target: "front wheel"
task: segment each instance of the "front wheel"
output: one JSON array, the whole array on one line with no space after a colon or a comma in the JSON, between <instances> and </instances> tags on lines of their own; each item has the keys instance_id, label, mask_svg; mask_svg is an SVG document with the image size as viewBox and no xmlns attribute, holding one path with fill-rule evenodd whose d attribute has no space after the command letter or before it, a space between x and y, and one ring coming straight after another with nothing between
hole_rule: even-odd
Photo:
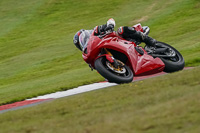
<instances>
[{"instance_id":1,"label":"front wheel","mask_svg":"<svg viewBox=\"0 0 200 133\"><path fill-rule=\"evenodd\" d=\"M164 52L164 54L169 55L176 55L173 57L160 57L160 58L164 63L165 65L164 72L169 72L167 73L178 71L183 69L185 64L184 58L183 57L178 50L177 50L173 47L167 44L162 42L158 42L156 45L158 46L156 47L168 48L168 51Z\"/></svg>"},{"instance_id":2,"label":"front wheel","mask_svg":"<svg viewBox=\"0 0 200 133\"><path fill-rule=\"evenodd\" d=\"M121 64L120 67L117 68L112 64L104 57L102 57L98 58L95 62L95 69L105 78L110 82L121 83L127 83L132 82L133 78L133 73L130 68L121 62L122 61L117 60L118 63Z\"/></svg>"}]
</instances>

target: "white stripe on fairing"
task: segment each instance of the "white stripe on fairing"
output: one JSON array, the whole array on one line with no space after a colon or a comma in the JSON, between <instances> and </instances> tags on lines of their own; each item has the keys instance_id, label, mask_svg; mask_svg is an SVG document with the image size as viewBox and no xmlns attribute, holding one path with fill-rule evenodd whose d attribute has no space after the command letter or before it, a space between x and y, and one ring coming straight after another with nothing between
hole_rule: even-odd
<instances>
[{"instance_id":1,"label":"white stripe on fairing","mask_svg":"<svg viewBox=\"0 0 200 133\"><path fill-rule=\"evenodd\" d=\"M99 89L103 88L118 85L115 83L103 82L101 83L96 83L88 85L81 86L77 88L71 89L66 91L62 91L54 93L48 94L43 96L39 96L35 98L29 99L26 100L30 100L44 99L59 98L60 98L73 95L86 92Z\"/></svg>"}]
</instances>

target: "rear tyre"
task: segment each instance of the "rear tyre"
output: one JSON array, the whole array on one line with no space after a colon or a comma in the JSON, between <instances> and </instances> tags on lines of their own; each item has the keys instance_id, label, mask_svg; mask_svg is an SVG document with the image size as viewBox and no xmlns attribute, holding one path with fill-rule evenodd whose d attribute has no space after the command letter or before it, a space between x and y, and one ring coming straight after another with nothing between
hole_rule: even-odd
<instances>
[{"instance_id":1,"label":"rear tyre","mask_svg":"<svg viewBox=\"0 0 200 133\"><path fill-rule=\"evenodd\" d=\"M121 83L128 83L133 81L133 73L129 67L124 64L122 68L120 69L122 70L115 70L113 66L113 68L107 64L109 64L109 63L105 57L102 57L98 58L95 62L95 69L105 78L110 82Z\"/></svg>"},{"instance_id":2,"label":"rear tyre","mask_svg":"<svg viewBox=\"0 0 200 133\"><path fill-rule=\"evenodd\" d=\"M165 66L164 70L162 71L170 73L173 72L178 71L183 69L185 64L184 58L182 56L179 51L178 51L173 47L165 43L161 42L157 42L156 46L157 45L158 45L162 47L166 47L169 48L169 52L165 54L171 54L171 53L175 54L175 57L167 58L161 57L160 59L164 62Z\"/></svg>"}]
</instances>

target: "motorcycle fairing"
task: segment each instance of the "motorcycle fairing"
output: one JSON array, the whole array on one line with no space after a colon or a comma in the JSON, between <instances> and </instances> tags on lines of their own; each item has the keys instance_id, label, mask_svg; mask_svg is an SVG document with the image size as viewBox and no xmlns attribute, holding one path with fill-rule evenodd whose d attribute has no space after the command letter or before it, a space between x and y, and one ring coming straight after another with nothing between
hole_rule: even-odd
<instances>
[{"instance_id":1,"label":"motorcycle fairing","mask_svg":"<svg viewBox=\"0 0 200 133\"><path fill-rule=\"evenodd\" d=\"M135 71L135 75L144 75L157 73L163 71L165 65L164 64L160 58L153 58L152 56L145 54L140 56L138 56L138 60Z\"/></svg>"},{"instance_id":2,"label":"motorcycle fairing","mask_svg":"<svg viewBox=\"0 0 200 133\"><path fill-rule=\"evenodd\" d=\"M132 42L126 40L118 36L114 33L112 33L101 39L96 36L91 36L87 47L87 53L83 53L82 55L84 60L89 64L94 67L94 62L98 57L101 49L104 48L111 49L122 53L126 55L128 59L128 60L126 63L132 70L135 75L135 76L140 75L147 74L151 74L155 73L160 72L163 70L165 65L164 64L160 58L153 58L152 56L148 55L146 51L143 48L144 54L142 55L140 54L135 50L136 44Z\"/></svg>"},{"instance_id":3,"label":"motorcycle fairing","mask_svg":"<svg viewBox=\"0 0 200 133\"><path fill-rule=\"evenodd\" d=\"M144 55L140 55L135 49L134 47L137 46L132 42L128 42L130 41L120 39L116 37L117 38L114 38L108 42L104 42L106 43L100 48L106 48L115 50L120 52L124 54L128 57L129 63L126 65L131 64L131 66L129 65L133 71L135 75L140 75L147 72L150 74L156 73L161 71L163 70L165 65L164 64L160 58L153 58L152 56L148 55L146 51L143 48L142 50L144 51Z\"/></svg>"}]
</instances>

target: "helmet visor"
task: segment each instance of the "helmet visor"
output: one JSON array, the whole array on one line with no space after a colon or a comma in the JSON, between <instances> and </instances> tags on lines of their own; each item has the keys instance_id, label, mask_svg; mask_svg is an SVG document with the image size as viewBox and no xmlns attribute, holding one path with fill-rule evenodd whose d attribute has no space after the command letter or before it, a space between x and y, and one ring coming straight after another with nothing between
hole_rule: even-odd
<instances>
[{"instance_id":1,"label":"helmet visor","mask_svg":"<svg viewBox=\"0 0 200 133\"><path fill-rule=\"evenodd\" d=\"M91 30L86 30L84 31L83 31L79 37L80 47L82 48L82 52L87 46L87 44L91 34L92 34L92 30L90 31Z\"/></svg>"}]
</instances>

